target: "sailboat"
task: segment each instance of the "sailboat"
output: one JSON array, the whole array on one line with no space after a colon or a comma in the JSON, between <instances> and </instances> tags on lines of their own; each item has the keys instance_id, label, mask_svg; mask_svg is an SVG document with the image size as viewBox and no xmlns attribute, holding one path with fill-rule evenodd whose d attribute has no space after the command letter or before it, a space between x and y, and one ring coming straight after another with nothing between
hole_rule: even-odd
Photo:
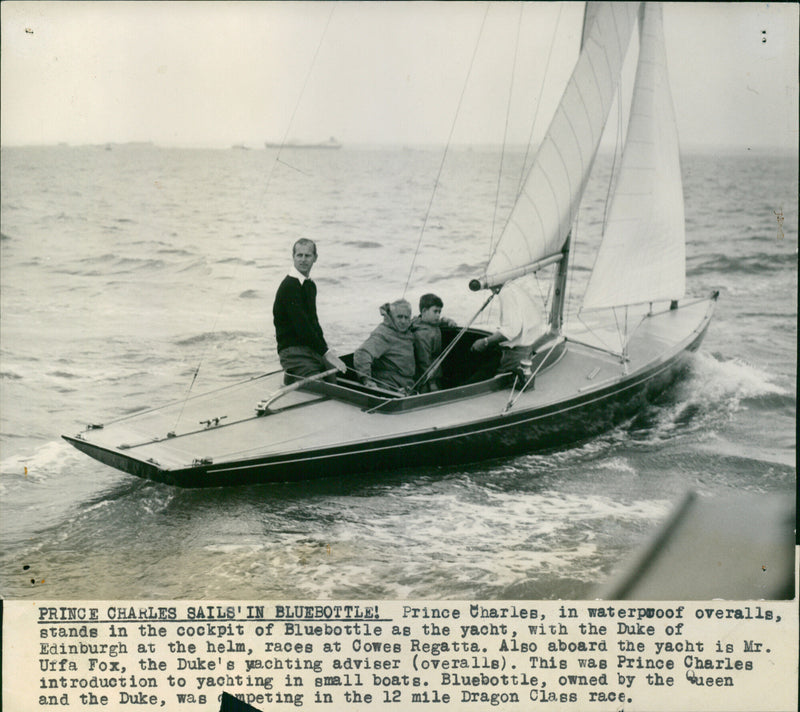
<instances>
[{"instance_id":1,"label":"sailboat","mask_svg":"<svg viewBox=\"0 0 800 712\"><path fill-rule=\"evenodd\" d=\"M593 437L637 413L647 401L671 386L686 368L709 327L718 293L695 299L686 298L684 217L677 132L667 73L661 5L611 2L587 4L580 53L564 93L484 272L470 281L470 289L487 292L487 304L507 285L527 280L546 268L553 273L552 300L544 331L522 373L497 373L498 353L470 348L488 332L475 326L443 327L443 353L431 368L442 367L442 387L439 391L403 393L363 385L353 369L352 353L342 357L349 369L332 384L322 374L284 385L282 371L267 373L238 384L103 424L94 424L66 440L97 460L139 477L183 487L243 485L479 461L565 445ZM582 311L611 310L624 328L612 348L606 335L587 332L577 337L566 332L564 315L573 228L617 89L626 53L638 26L640 47L625 145L601 244L584 297Z\"/></svg>"}]
</instances>

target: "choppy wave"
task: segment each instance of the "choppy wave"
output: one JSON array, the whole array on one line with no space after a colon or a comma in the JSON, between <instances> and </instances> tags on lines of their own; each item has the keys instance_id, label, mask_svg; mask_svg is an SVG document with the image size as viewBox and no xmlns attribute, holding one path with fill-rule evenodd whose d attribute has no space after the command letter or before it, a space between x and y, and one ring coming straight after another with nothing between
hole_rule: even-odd
<instances>
[{"instance_id":1,"label":"choppy wave","mask_svg":"<svg viewBox=\"0 0 800 712\"><path fill-rule=\"evenodd\" d=\"M690 261L687 270L687 277L696 276L709 273L742 273L751 275L768 274L775 274L776 268L784 268L796 261L794 255L782 250L767 253L759 252L737 257L722 253L713 255L700 260Z\"/></svg>"},{"instance_id":2,"label":"choppy wave","mask_svg":"<svg viewBox=\"0 0 800 712\"><path fill-rule=\"evenodd\" d=\"M256 332L238 331L218 331L216 332L206 332L175 341L175 345L183 347L217 343L222 343L244 339L250 339L262 336Z\"/></svg>"},{"instance_id":3,"label":"choppy wave","mask_svg":"<svg viewBox=\"0 0 800 712\"><path fill-rule=\"evenodd\" d=\"M54 371L49 373L46 375L56 378L67 379L71 379L80 378L80 375L67 371Z\"/></svg>"},{"instance_id":4,"label":"choppy wave","mask_svg":"<svg viewBox=\"0 0 800 712\"><path fill-rule=\"evenodd\" d=\"M54 268L52 271L57 274L76 275L91 277L106 277L110 275L131 274L141 273L148 274L161 271L169 264L163 260L151 258L122 257L114 254L107 254L76 261L77 267L66 266Z\"/></svg>"},{"instance_id":5,"label":"choppy wave","mask_svg":"<svg viewBox=\"0 0 800 712\"><path fill-rule=\"evenodd\" d=\"M379 249L384 247L384 245L380 243L372 241L362 240L356 241L349 241L344 243L346 247L351 247L357 249Z\"/></svg>"},{"instance_id":6,"label":"choppy wave","mask_svg":"<svg viewBox=\"0 0 800 712\"><path fill-rule=\"evenodd\" d=\"M452 277L473 277L482 271L482 265L462 263L454 267L448 275Z\"/></svg>"},{"instance_id":7,"label":"choppy wave","mask_svg":"<svg viewBox=\"0 0 800 712\"><path fill-rule=\"evenodd\" d=\"M195 257L195 253L186 249L169 247L165 246L156 250L158 254L170 255L180 257Z\"/></svg>"},{"instance_id":8,"label":"choppy wave","mask_svg":"<svg viewBox=\"0 0 800 712\"><path fill-rule=\"evenodd\" d=\"M231 264L239 266L255 266L256 263L255 260L248 260L240 258L234 257L228 257L217 260L217 264Z\"/></svg>"},{"instance_id":9,"label":"choppy wave","mask_svg":"<svg viewBox=\"0 0 800 712\"><path fill-rule=\"evenodd\" d=\"M165 267L167 263L160 259L122 257L115 260L115 266L120 269L125 271L129 270L142 271L147 272L160 270Z\"/></svg>"}]
</instances>

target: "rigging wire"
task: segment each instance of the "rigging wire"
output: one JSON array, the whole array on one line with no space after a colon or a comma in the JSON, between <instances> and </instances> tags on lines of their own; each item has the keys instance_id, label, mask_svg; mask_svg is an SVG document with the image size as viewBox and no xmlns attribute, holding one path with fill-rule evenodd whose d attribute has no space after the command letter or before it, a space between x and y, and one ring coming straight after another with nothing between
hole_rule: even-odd
<instances>
[{"instance_id":1,"label":"rigging wire","mask_svg":"<svg viewBox=\"0 0 800 712\"><path fill-rule=\"evenodd\" d=\"M331 8L324 28L322 32L314 54L311 61L289 121L281 141L276 158L276 163L279 162L291 167L290 164L280 160L281 154L286 144L287 139L294 125L294 121L299 108L306 91L307 86L316 64L319 53L329 28L336 5L336 3L331 3Z\"/></svg>"},{"instance_id":2,"label":"rigging wire","mask_svg":"<svg viewBox=\"0 0 800 712\"><path fill-rule=\"evenodd\" d=\"M624 142L624 125L623 92L622 82L619 82L617 92L617 128L614 149L604 205L604 211L601 232L601 242L605 234L607 223L613 188L617 178L617 172L620 166L617 165L618 157L621 161L620 152L620 147ZM584 321L581 314L583 307L578 307L576 311L576 317L581 324L592 334L592 327ZM569 280L574 280L574 271ZM595 265L597 260L597 255L595 255ZM615 322L616 320L616 310L615 313Z\"/></svg>"},{"instance_id":3,"label":"rigging wire","mask_svg":"<svg viewBox=\"0 0 800 712\"><path fill-rule=\"evenodd\" d=\"M494 248L495 230L498 209L499 205L505 155L506 153L512 98L514 88L520 36L522 20L522 15L524 6L521 2L519 12L519 19L517 23L513 61L508 94L508 98L503 136L494 207L491 226L489 250L489 257L490 259Z\"/></svg>"},{"instance_id":4,"label":"rigging wire","mask_svg":"<svg viewBox=\"0 0 800 712\"><path fill-rule=\"evenodd\" d=\"M402 298L406 295L425 231L427 226L432 206L439 184L446 159L449 152L454 131L475 61L491 3L487 2L486 7L468 69L455 112L453 120L431 194L423 221L405 285L402 294Z\"/></svg>"},{"instance_id":5,"label":"rigging wire","mask_svg":"<svg viewBox=\"0 0 800 712\"><path fill-rule=\"evenodd\" d=\"M536 103L531 122L522 162L515 196L517 199L521 196L527 176L530 171L528 167L528 161L532 149L534 132L537 124L545 84L550 72L550 64L557 38L563 10L563 4L559 4L559 8L555 28L551 35L550 43L538 95L539 99ZM547 305L551 297L553 286L553 279L546 280L548 286L545 294L542 288L542 281L537 273L534 273L533 278L538 290L540 299L542 303L543 311L547 311ZM514 67L516 69L518 44L522 21L522 15L524 4L522 4L520 10L520 18L517 31L517 44L515 48L515 56ZM491 244L488 257L491 259L495 246ZM495 205L495 214L497 210L498 198ZM510 109L510 97L509 99L509 111Z\"/></svg>"},{"instance_id":6,"label":"rigging wire","mask_svg":"<svg viewBox=\"0 0 800 712\"><path fill-rule=\"evenodd\" d=\"M562 15L563 3L560 3L555 29L551 36L551 41L539 91L539 101L537 101L529 132L525 155L523 159L517 190L517 198L521 195L527 174L526 167L533 142L533 137L541 105L541 98L543 95L545 83L550 71L549 69L554 47L555 46Z\"/></svg>"},{"instance_id":7,"label":"rigging wire","mask_svg":"<svg viewBox=\"0 0 800 712\"><path fill-rule=\"evenodd\" d=\"M545 83L550 72L549 68L559 29L563 10L563 3L560 3L555 28L551 35L551 39L541 83L539 90L539 99L536 104L525 153L522 165L517 193L517 199L521 196L528 171L526 173L526 165L533 142L533 137L541 105L541 99L543 95ZM540 297L543 302L543 311L547 311L547 305L551 297L554 286L554 280L551 276L547 281L547 293L543 294L540 280L538 274L533 275L539 291ZM565 296L564 303L566 308L568 304ZM572 276L574 270L569 272L568 277Z\"/></svg>"},{"instance_id":8,"label":"rigging wire","mask_svg":"<svg viewBox=\"0 0 800 712\"><path fill-rule=\"evenodd\" d=\"M618 117L617 146L612 167L612 179L609 184L615 183L618 176L614 177L618 149L619 145L623 145L623 118L622 87L620 82L618 89ZM626 364L628 336L628 316L629 308L626 304L625 309L624 330L620 335L620 339L622 346L623 364ZM606 223L606 218L604 218L604 224L603 233L605 233Z\"/></svg>"},{"instance_id":9,"label":"rigging wire","mask_svg":"<svg viewBox=\"0 0 800 712\"><path fill-rule=\"evenodd\" d=\"M617 160L619 156L619 148L623 141L623 105L622 88L621 83L618 85L617 102L618 116L615 149L612 162L604 208L604 214L602 230L603 236L606 230L612 190L616 181L618 168L617 164Z\"/></svg>"},{"instance_id":10,"label":"rigging wire","mask_svg":"<svg viewBox=\"0 0 800 712\"><path fill-rule=\"evenodd\" d=\"M516 189L515 197L519 198L523 190L528 171L527 166L532 147L534 131L536 127L540 109L544 86L549 73L550 62L558 33L563 7L560 3L555 28L551 35L550 44L538 95L539 99L536 103L531 122ZM524 3L521 3L515 43L514 57L506 117L506 121L501 156L501 160L494 209L488 259L491 259L495 249L494 238L495 225L499 202L500 186L502 177L508 130L512 96L515 83L515 74L518 61L519 41L520 40ZM552 290L552 280L547 280L548 286L545 294L539 276L536 272L533 277L544 312L546 311Z\"/></svg>"},{"instance_id":11,"label":"rigging wire","mask_svg":"<svg viewBox=\"0 0 800 712\"><path fill-rule=\"evenodd\" d=\"M331 8L304 80L277 154L272 164L262 193L267 194L278 164L282 164L294 168L282 160L280 155L283 150L288 136L292 128L297 113L306 91L307 86L326 36L336 7L336 3L331 3ZM174 430L176 430L183 415L184 410L207 354L210 344L206 343L200 354L200 358L194 371L180 410L176 419ZM215 316L210 333L215 334L219 320L228 301L231 290L236 283L235 276L239 266L237 261L222 299L219 302L220 306Z\"/></svg>"}]
</instances>

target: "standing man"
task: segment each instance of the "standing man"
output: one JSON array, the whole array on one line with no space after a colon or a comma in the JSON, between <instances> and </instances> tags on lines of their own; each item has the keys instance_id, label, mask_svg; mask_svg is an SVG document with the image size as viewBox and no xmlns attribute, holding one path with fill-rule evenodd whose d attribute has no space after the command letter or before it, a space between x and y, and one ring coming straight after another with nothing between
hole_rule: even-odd
<instances>
[{"instance_id":1,"label":"standing man","mask_svg":"<svg viewBox=\"0 0 800 712\"><path fill-rule=\"evenodd\" d=\"M309 277L311 269L317 259L316 245L312 240L301 238L293 245L293 268L283 280L276 293L273 308L273 314L279 360L285 373L284 383L321 373L335 366L340 372L346 372L346 366L327 345L317 316L316 305L316 285Z\"/></svg>"}]
</instances>

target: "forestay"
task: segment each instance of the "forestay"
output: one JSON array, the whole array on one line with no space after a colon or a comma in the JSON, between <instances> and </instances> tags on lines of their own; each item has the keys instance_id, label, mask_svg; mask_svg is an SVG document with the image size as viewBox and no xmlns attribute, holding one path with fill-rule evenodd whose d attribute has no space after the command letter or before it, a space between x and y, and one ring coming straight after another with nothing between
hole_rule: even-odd
<instances>
[{"instance_id":1,"label":"forestay","mask_svg":"<svg viewBox=\"0 0 800 712\"><path fill-rule=\"evenodd\" d=\"M560 252L571 229L613 101L621 70L636 20L639 3L589 3L583 46L576 65L517 201L486 269L486 275L482 281L484 287L495 287L524 272L526 267Z\"/></svg>"},{"instance_id":2,"label":"forestay","mask_svg":"<svg viewBox=\"0 0 800 712\"><path fill-rule=\"evenodd\" d=\"M668 78L660 4L646 3L640 28L640 49L626 143L615 191L610 204L605 234L584 298L584 308L602 308L681 298L685 292L685 241L684 210L676 122Z\"/></svg>"}]
</instances>

